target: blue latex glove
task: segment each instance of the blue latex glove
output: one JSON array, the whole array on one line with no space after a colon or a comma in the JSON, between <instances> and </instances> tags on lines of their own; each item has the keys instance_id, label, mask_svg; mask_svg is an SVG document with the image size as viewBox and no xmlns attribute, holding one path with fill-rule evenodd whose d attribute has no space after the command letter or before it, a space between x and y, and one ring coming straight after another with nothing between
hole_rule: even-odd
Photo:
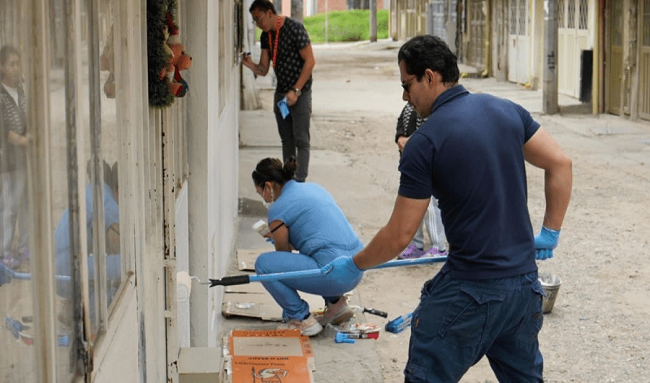
<instances>
[{"instance_id":1,"label":"blue latex glove","mask_svg":"<svg viewBox=\"0 0 650 383\"><path fill-rule=\"evenodd\" d=\"M354 344L355 342L355 340L349 338L348 334L338 332L335 336L335 342L338 343L349 343Z\"/></svg>"},{"instance_id":2,"label":"blue latex glove","mask_svg":"<svg viewBox=\"0 0 650 383\"><path fill-rule=\"evenodd\" d=\"M553 249L557 246L560 233L561 232L549 229L543 226L540 232L535 238L535 258L538 260L545 260L553 257Z\"/></svg>"},{"instance_id":3,"label":"blue latex glove","mask_svg":"<svg viewBox=\"0 0 650 383\"><path fill-rule=\"evenodd\" d=\"M4 265L0 264L0 286L11 281L10 273L6 271L6 267Z\"/></svg>"},{"instance_id":4,"label":"blue latex glove","mask_svg":"<svg viewBox=\"0 0 650 383\"><path fill-rule=\"evenodd\" d=\"M335 260L321 268L321 273L327 276L327 278L336 282L346 282L357 279L364 272L359 269L353 261L351 257L342 256L335 259Z\"/></svg>"},{"instance_id":5,"label":"blue latex glove","mask_svg":"<svg viewBox=\"0 0 650 383\"><path fill-rule=\"evenodd\" d=\"M283 119L287 119L286 118L289 114L290 113L287 101L287 98L285 97L277 103L277 105L281 113Z\"/></svg>"}]
</instances>

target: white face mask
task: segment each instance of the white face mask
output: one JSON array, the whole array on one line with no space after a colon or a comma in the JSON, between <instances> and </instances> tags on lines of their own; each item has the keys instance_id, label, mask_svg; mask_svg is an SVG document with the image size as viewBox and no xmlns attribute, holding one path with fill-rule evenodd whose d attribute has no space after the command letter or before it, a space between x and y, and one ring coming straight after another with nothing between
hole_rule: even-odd
<instances>
[{"instance_id":1,"label":"white face mask","mask_svg":"<svg viewBox=\"0 0 650 383\"><path fill-rule=\"evenodd\" d=\"M263 206L268 210L270 207L275 201L274 192L272 187L270 190L270 192L271 202L266 202L263 198Z\"/></svg>"}]
</instances>

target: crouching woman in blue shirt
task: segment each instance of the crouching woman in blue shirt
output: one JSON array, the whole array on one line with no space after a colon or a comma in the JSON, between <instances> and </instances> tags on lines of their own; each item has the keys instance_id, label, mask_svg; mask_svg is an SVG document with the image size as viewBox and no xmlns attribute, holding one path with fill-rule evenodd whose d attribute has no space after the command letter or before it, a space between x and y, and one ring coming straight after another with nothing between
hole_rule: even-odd
<instances>
[{"instance_id":1,"label":"crouching woman in blue shirt","mask_svg":"<svg viewBox=\"0 0 650 383\"><path fill-rule=\"evenodd\" d=\"M258 274L266 274L317 269L326 265L341 256L351 257L363 248L362 243L329 192L318 184L298 182L293 179L297 164L293 157L284 164L278 159L267 158L260 161L251 175L257 191L269 206L268 219L270 232L268 236L274 241L276 251L264 253L258 257L255 267ZM343 294L355 288L361 279L361 273L356 279L343 281L333 281L323 276L282 280L262 283L283 310L284 328L300 329L303 335L310 336L318 334L327 323L340 324L354 315ZM324 314L318 318L310 312L308 304L299 296L298 291L323 296L326 306ZM292 252L294 248L298 253Z\"/></svg>"}]
</instances>

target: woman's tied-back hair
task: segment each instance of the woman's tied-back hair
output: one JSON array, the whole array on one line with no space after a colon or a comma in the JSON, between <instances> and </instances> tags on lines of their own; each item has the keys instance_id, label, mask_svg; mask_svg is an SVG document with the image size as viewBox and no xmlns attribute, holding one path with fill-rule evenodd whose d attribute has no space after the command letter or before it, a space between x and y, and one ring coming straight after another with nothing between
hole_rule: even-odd
<instances>
[{"instance_id":1,"label":"woman's tied-back hair","mask_svg":"<svg viewBox=\"0 0 650 383\"><path fill-rule=\"evenodd\" d=\"M427 35L421 35L413 38L405 43L400 49L398 53L398 63L404 61L406 71L410 74L415 75L419 82L427 69L431 69L432 71L440 73L443 83L456 84L459 78L459 69L457 63L457 57L451 51L445 42L437 36Z\"/></svg>"},{"instance_id":2,"label":"woman's tied-back hair","mask_svg":"<svg viewBox=\"0 0 650 383\"><path fill-rule=\"evenodd\" d=\"M290 157L283 166L282 162L276 158L266 158L260 161L252 173L252 178L256 186L263 186L266 182L271 181L283 186L289 180L293 179L297 167L297 163L295 157Z\"/></svg>"},{"instance_id":3,"label":"woman's tied-back hair","mask_svg":"<svg viewBox=\"0 0 650 383\"><path fill-rule=\"evenodd\" d=\"M110 181L109 186L110 186L114 193L117 193L118 187L118 165L117 161L114 163L111 168Z\"/></svg>"},{"instance_id":4,"label":"woman's tied-back hair","mask_svg":"<svg viewBox=\"0 0 650 383\"><path fill-rule=\"evenodd\" d=\"M271 1L267 0L254 0L249 9L250 14L251 13L256 9L262 12L266 12L270 10L271 10L273 14L277 14L274 5Z\"/></svg>"},{"instance_id":5,"label":"woman's tied-back hair","mask_svg":"<svg viewBox=\"0 0 650 383\"><path fill-rule=\"evenodd\" d=\"M108 163L105 159L103 162L104 184L108 185L115 193L117 186L117 162L113 165L113 169ZM89 184L91 179L93 168L93 160L89 159L87 162L86 173L88 178L87 181ZM115 174L112 173L115 168Z\"/></svg>"}]
</instances>

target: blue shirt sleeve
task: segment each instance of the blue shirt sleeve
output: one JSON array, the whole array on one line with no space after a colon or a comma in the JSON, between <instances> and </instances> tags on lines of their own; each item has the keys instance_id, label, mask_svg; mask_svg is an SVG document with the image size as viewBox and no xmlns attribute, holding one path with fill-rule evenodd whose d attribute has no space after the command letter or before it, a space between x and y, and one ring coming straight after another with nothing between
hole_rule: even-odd
<instances>
[{"instance_id":1,"label":"blue shirt sleeve","mask_svg":"<svg viewBox=\"0 0 650 383\"><path fill-rule=\"evenodd\" d=\"M108 185L104 185L104 220L106 228L115 223L119 223L119 208L112 190Z\"/></svg>"},{"instance_id":2,"label":"blue shirt sleeve","mask_svg":"<svg viewBox=\"0 0 650 383\"><path fill-rule=\"evenodd\" d=\"M108 185L104 184L104 198L103 202L104 208L104 219L105 229L108 229L109 226L115 223L119 223L119 208L114 196L112 189ZM90 229L94 215L93 206L93 200L92 185L86 185L86 222L89 229Z\"/></svg>"},{"instance_id":3,"label":"blue shirt sleeve","mask_svg":"<svg viewBox=\"0 0 650 383\"><path fill-rule=\"evenodd\" d=\"M516 109L521 117L524 128L524 143L528 141L537 131L540 127L540 124L533 119L530 113L519 104L515 104Z\"/></svg>"},{"instance_id":4,"label":"blue shirt sleeve","mask_svg":"<svg viewBox=\"0 0 650 383\"><path fill-rule=\"evenodd\" d=\"M401 174L400 179L400 186L398 192L400 196L416 199L425 199L431 197L433 189L433 162L434 150L433 145L426 136L416 131L410 138L405 147L400 161L399 170Z\"/></svg>"}]
</instances>

